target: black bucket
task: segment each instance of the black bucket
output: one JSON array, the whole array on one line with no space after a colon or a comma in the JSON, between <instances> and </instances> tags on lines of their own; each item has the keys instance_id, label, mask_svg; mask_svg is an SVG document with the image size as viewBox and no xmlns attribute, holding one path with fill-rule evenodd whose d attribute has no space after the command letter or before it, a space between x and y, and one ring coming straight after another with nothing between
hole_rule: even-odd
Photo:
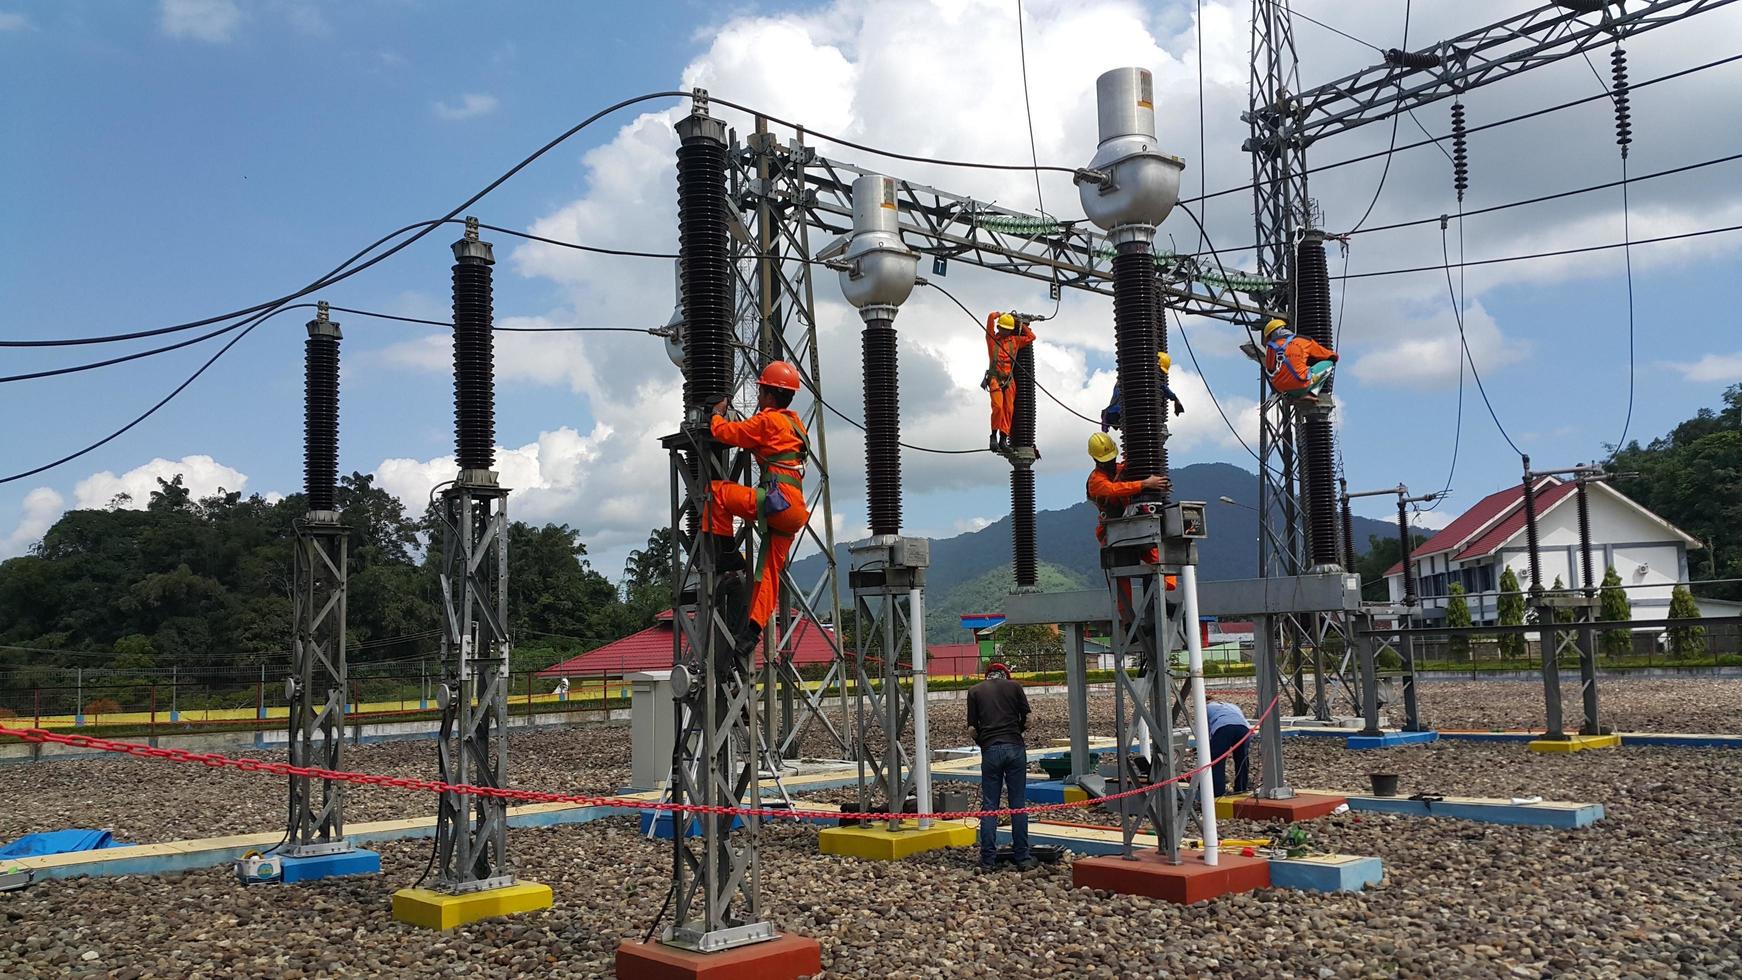
<instances>
[{"instance_id":1,"label":"black bucket","mask_svg":"<svg viewBox=\"0 0 1742 980\"><path fill-rule=\"evenodd\" d=\"M1398 792L1398 775L1390 773L1371 773L1370 778L1373 795L1377 797L1396 797Z\"/></svg>"}]
</instances>

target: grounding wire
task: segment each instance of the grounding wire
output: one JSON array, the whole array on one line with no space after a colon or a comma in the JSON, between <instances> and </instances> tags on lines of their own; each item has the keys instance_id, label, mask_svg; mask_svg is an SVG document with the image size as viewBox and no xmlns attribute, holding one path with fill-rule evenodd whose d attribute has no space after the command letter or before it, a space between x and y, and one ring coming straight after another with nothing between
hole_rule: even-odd
<instances>
[{"instance_id":1,"label":"grounding wire","mask_svg":"<svg viewBox=\"0 0 1742 980\"><path fill-rule=\"evenodd\" d=\"M1628 373L1628 399L1621 435L1613 446L1609 457L1610 461L1621 451L1629 432L1634 409L1636 380L1635 335L1635 308L1633 274L1631 258L1630 207L1628 185L1628 138L1620 140L1621 188L1623 208L1623 250L1625 266L1627 302ZM1618 85L1614 87L1604 80L1587 51L1581 50L1584 61L1592 72L1604 94L1609 97L1616 110L1618 119L1625 120L1626 108ZM1625 54L1617 37L1615 56L1624 60ZM1625 61L1621 60L1616 71L1624 73ZM1623 73L1620 80L1625 81Z\"/></svg>"},{"instance_id":2,"label":"grounding wire","mask_svg":"<svg viewBox=\"0 0 1742 980\"><path fill-rule=\"evenodd\" d=\"M1459 307L1457 295L1453 288L1451 273L1452 265L1445 230L1442 226L1441 237L1443 261L1442 268L1453 304L1463 358L1468 362L1479 393L1487 410L1503 438L1517 455L1524 455L1502 424L1489 398L1468 344L1462 311ZM1466 263L1461 262L1457 264L1461 270Z\"/></svg>"},{"instance_id":3,"label":"grounding wire","mask_svg":"<svg viewBox=\"0 0 1742 980\"><path fill-rule=\"evenodd\" d=\"M1291 7L1287 12L1290 17L1300 19L1369 48L1381 54L1385 54L1384 50L1373 44L1360 38L1311 17ZM1407 51L1407 33L1403 50Z\"/></svg>"},{"instance_id":4,"label":"grounding wire","mask_svg":"<svg viewBox=\"0 0 1742 980\"><path fill-rule=\"evenodd\" d=\"M1094 425L1102 424L1101 420L1089 417L1076 410L1045 388L1038 379L1037 372L1031 372L1031 377L1038 389L1062 409L1079 419ZM929 280L924 280L923 285L929 286L941 292L979 327L980 319L952 293L943 287Z\"/></svg>"},{"instance_id":5,"label":"grounding wire","mask_svg":"<svg viewBox=\"0 0 1742 980\"><path fill-rule=\"evenodd\" d=\"M1019 59L1029 142L1031 150L1031 162L1034 166L1033 174L1037 196L1037 206L1041 217L1047 217L1041 183L1041 173L1038 163L1038 157L1030 98L1030 94L1026 62L1026 51L1022 0L1016 0L1017 23L1019 46Z\"/></svg>"},{"instance_id":6,"label":"grounding wire","mask_svg":"<svg viewBox=\"0 0 1742 980\"><path fill-rule=\"evenodd\" d=\"M1393 114L1393 124L1388 142L1388 147L1384 157L1384 163L1380 177L1372 198L1366 210L1349 234L1359 231L1373 212L1383 192L1392 162L1396 154L1396 139L1401 116ZM1408 40L1412 6L1412 0L1406 0L1406 6L1402 40L1399 50L1408 51ZM1305 16L1292 11L1295 16Z\"/></svg>"},{"instance_id":7,"label":"grounding wire","mask_svg":"<svg viewBox=\"0 0 1742 980\"><path fill-rule=\"evenodd\" d=\"M1195 0L1196 11L1194 21L1197 70L1197 94L1199 153L1198 166L1200 181L1200 200L1206 196L1207 186L1207 162L1203 51L1202 0ZM1201 251L1204 247L1204 237L1201 232L1197 249Z\"/></svg>"}]
</instances>

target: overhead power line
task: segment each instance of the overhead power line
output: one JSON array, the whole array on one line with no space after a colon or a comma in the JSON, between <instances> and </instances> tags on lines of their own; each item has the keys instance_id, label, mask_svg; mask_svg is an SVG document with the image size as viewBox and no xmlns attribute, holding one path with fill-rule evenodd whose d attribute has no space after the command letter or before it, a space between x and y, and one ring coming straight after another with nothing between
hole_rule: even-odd
<instances>
[{"instance_id":1,"label":"overhead power line","mask_svg":"<svg viewBox=\"0 0 1742 980\"><path fill-rule=\"evenodd\" d=\"M1493 258L1462 261L1450 264L1452 268L1474 267L1572 255L1636 246L1669 242L1742 231L1742 224L1634 240L1630 242L1617 242ZM1423 266L1368 272L1349 273L1345 276L1330 277L1334 279L1355 279L1429 272L1439 272L1444 266Z\"/></svg>"}]
</instances>

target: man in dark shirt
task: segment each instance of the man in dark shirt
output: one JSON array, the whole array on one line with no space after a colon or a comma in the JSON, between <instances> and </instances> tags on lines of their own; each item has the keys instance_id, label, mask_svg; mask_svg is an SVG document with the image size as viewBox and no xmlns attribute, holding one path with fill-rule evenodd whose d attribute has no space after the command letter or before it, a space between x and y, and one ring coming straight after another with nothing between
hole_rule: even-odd
<instances>
[{"instance_id":1,"label":"man in dark shirt","mask_svg":"<svg viewBox=\"0 0 1742 980\"><path fill-rule=\"evenodd\" d=\"M1000 809L1001 788L1006 792L1012 810L1026 806L1027 757L1023 735L1030 709L1023 687L1012 681L1007 665L995 662L988 666L985 679L970 689L967 696L967 721L981 750L982 810ZM1027 815L1019 814L1012 817L1013 842L1012 856L1019 871L1029 871L1038 865L1030 853ZM996 864L998 818L989 816L980 818L980 869L991 870Z\"/></svg>"}]
</instances>

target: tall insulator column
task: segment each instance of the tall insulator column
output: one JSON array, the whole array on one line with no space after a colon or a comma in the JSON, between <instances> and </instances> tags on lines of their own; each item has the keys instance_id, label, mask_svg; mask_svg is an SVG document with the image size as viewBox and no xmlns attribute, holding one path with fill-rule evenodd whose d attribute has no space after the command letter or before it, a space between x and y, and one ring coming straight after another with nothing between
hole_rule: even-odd
<instances>
[{"instance_id":1,"label":"tall insulator column","mask_svg":"<svg viewBox=\"0 0 1742 980\"><path fill-rule=\"evenodd\" d=\"M1014 360L1014 381L1016 396L1011 435L1013 453L1011 478L1014 581L1020 590L1037 586L1038 565L1036 542L1035 485L1032 467L1036 436L1036 384L1033 344L1018 350Z\"/></svg>"},{"instance_id":2,"label":"tall insulator column","mask_svg":"<svg viewBox=\"0 0 1742 980\"><path fill-rule=\"evenodd\" d=\"M902 502L898 360L894 318L915 284L918 256L900 240L896 182L888 177L867 173L853 183L853 234L843 242L845 269L839 274L844 297L858 309L865 326L862 337L867 495L871 531L874 536L900 535Z\"/></svg>"},{"instance_id":3,"label":"tall insulator column","mask_svg":"<svg viewBox=\"0 0 1742 980\"><path fill-rule=\"evenodd\" d=\"M338 425L340 324L329 319L327 302L318 302L316 318L307 324L308 337L305 348L305 492L308 510L312 512L336 512L336 488L338 473Z\"/></svg>"},{"instance_id":4,"label":"tall insulator column","mask_svg":"<svg viewBox=\"0 0 1742 980\"><path fill-rule=\"evenodd\" d=\"M1328 410L1302 412L1300 451L1302 455L1302 494L1306 501L1309 554L1313 568L1340 567L1334 436ZM1330 348L1333 339L1328 268L1322 233L1309 229L1297 247L1296 282L1297 301L1295 329L1303 336ZM1321 397L1329 398L1333 384L1326 384Z\"/></svg>"},{"instance_id":5,"label":"tall insulator column","mask_svg":"<svg viewBox=\"0 0 1742 980\"><path fill-rule=\"evenodd\" d=\"M467 217L464 237L452 245L456 261L452 269L453 292L454 376L457 461L461 473L494 469L494 437L492 267L494 262L491 244L480 240L477 218Z\"/></svg>"},{"instance_id":6,"label":"tall insulator column","mask_svg":"<svg viewBox=\"0 0 1742 980\"><path fill-rule=\"evenodd\" d=\"M1165 353L1169 351L1167 312L1162 289L1163 278L1161 269L1158 265L1155 269L1155 293L1154 302L1156 339L1158 352ZM1169 452L1166 445L1171 404L1163 394L1159 399L1159 412L1162 429L1162 442L1159 452L1159 472L1165 474L1170 472ZM1167 386L1169 382L1169 372L1157 369L1160 385ZM1163 499L1169 499L1171 492L1162 494Z\"/></svg>"},{"instance_id":7,"label":"tall insulator column","mask_svg":"<svg viewBox=\"0 0 1742 980\"><path fill-rule=\"evenodd\" d=\"M677 158L679 249L683 306L684 399L687 412L693 412L730 393L734 387L732 346L733 296L726 186L727 152L725 123L707 114L703 103L697 109L676 125L680 141Z\"/></svg>"}]
</instances>

